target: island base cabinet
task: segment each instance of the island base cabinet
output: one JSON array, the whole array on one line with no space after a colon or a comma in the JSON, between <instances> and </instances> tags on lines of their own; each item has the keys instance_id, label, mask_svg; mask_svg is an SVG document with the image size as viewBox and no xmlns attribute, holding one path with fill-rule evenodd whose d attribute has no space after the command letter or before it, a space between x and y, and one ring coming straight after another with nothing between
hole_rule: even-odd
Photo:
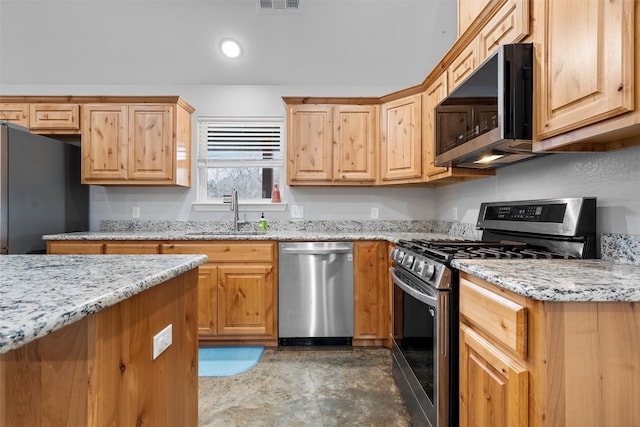
<instances>
[{"instance_id":1,"label":"island base cabinet","mask_svg":"<svg viewBox=\"0 0 640 427\"><path fill-rule=\"evenodd\" d=\"M197 269L194 269L35 341L0 356L0 426L101 426L105 425L128 426L198 426L198 376L196 308L197 296ZM171 324L173 343L154 360L152 349L153 336Z\"/></svg>"}]
</instances>

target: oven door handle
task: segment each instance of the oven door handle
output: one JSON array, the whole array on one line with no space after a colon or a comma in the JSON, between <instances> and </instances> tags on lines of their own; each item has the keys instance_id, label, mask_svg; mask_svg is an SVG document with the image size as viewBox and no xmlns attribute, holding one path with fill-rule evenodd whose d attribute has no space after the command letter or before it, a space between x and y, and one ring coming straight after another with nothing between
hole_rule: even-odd
<instances>
[{"instance_id":1,"label":"oven door handle","mask_svg":"<svg viewBox=\"0 0 640 427\"><path fill-rule=\"evenodd\" d=\"M410 286L399 277L396 273L394 268L391 268L390 271L392 277L393 283L400 287L404 291L415 298L427 304L432 307L437 307L438 300L436 296L433 296L419 291Z\"/></svg>"}]
</instances>

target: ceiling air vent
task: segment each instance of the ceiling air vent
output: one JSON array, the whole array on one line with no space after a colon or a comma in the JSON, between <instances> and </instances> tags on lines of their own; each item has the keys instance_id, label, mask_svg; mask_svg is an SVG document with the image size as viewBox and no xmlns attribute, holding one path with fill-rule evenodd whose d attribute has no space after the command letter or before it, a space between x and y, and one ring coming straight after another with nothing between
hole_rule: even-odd
<instances>
[{"instance_id":1,"label":"ceiling air vent","mask_svg":"<svg viewBox=\"0 0 640 427\"><path fill-rule=\"evenodd\" d=\"M294 12L300 10L300 0L258 0L258 10L261 12Z\"/></svg>"}]
</instances>

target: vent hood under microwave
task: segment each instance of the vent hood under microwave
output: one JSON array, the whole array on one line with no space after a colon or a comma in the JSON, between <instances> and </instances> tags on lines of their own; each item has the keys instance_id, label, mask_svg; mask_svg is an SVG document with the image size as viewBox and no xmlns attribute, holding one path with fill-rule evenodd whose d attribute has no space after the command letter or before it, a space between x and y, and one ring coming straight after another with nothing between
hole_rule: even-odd
<instances>
[{"instance_id":1,"label":"vent hood under microwave","mask_svg":"<svg viewBox=\"0 0 640 427\"><path fill-rule=\"evenodd\" d=\"M435 108L435 165L486 169L500 166L540 155L532 152L533 86L533 44L509 44L501 46Z\"/></svg>"}]
</instances>

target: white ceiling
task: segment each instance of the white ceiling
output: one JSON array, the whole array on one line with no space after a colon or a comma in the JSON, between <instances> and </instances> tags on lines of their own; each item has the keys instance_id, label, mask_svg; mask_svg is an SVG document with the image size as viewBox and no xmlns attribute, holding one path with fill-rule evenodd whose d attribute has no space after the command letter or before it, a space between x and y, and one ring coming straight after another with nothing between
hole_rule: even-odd
<instances>
[{"instance_id":1,"label":"white ceiling","mask_svg":"<svg viewBox=\"0 0 640 427\"><path fill-rule=\"evenodd\" d=\"M233 85L242 84L277 85L377 85L406 87L421 83L456 39L456 0L301 0L301 9L295 13L266 13L258 11L257 0L131 0L127 1L107 0L0 0L0 85L40 85L207 84ZM235 60L223 58L217 48L219 40L226 37L236 38L244 46L244 56Z\"/></svg>"}]
</instances>

